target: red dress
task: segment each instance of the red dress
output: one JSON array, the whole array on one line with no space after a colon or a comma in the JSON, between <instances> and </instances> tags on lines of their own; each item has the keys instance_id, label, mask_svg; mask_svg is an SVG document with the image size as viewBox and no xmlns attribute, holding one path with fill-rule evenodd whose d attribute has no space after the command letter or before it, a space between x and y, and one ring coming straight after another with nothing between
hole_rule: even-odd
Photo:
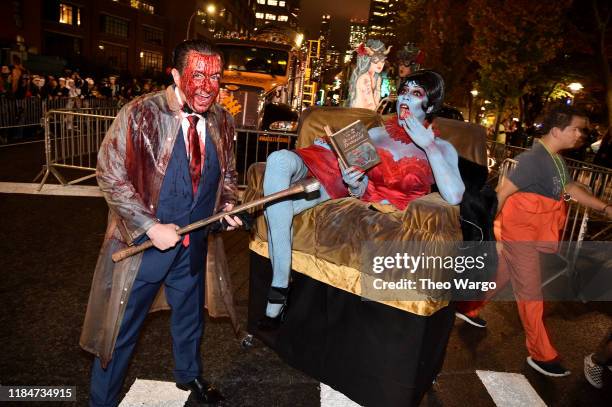
<instances>
[{"instance_id":1,"label":"red dress","mask_svg":"<svg viewBox=\"0 0 612 407\"><path fill-rule=\"evenodd\" d=\"M382 162L366 172L369 179L367 189L361 199L368 202L379 202L386 200L402 211L410 201L430 193L434 178L430 165L426 159L414 157L405 157L395 162L392 154L384 149L376 148ZM349 196L347 186L343 183L340 169L335 153L324 147L317 145L312 145L308 147L295 150L309 169L309 173L320 181L332 199L345 197ZM385 123L386 130L392 138L407 144L413 142L410 138L398 124L393 117Z\"/></svg>"},{"instance_id":2,"label":"red dress","mask_svg":"<svg viewBox=\"0 0 612 407\"><path fill-rule=\"evenodd\" d=\"M294 150L295 153L299 155L309 170L309 176L314 176L324 187L332 199L336 199L349 196L347 186L343 183L342 176L339 166L337 157L333 151L319 145L314 144L307 147Z\"/></svg>"},{"instance_id":3,"label":"red dress","mask_svg":"<svg viewBox=\"0 0 612 407\"><path fill-rule=\"evenodd\" d=\"M414 157L404 157L397 161L394 160L392 155L389 151L382 149L376 149L381 159L381 163L368 171L367 173L369 180L366 191L361 199L368 202L380 202L386 199L397 208L401 210L405 209L410 202L415 199L421 197L430 193L434 180L430 165L427 160Z\"/></svg>"}]
</instances>

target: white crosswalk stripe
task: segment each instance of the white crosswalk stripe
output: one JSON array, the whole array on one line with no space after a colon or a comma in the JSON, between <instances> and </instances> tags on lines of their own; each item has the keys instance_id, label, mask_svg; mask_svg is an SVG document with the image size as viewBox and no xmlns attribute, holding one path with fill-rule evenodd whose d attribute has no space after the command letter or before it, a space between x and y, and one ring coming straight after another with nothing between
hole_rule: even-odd
<instances>
[{"instance_id":1,"label":"white crosswalk stripe","mask_svg":"<svg viewBox=\"0 0 612 407\"><path fill-rule=\"evenodd\" d=\"M118 407L183 407L188 398L190 393L176 388L175 383L160 381L136 379L123 400ZM320 389L321 399L321 407L361 407L360 405L352 401L341 393L322 383Z\"/></svg>"},{"instance_id":2,"label":"white crosswalk stripe","mask_svg":"<svg viewBox=\"0 0 612 407\"><path fill-rule=\"evenodd\" d=\"M148 380L136 379L134 383L118 407L183 407L191 392L181 390L177 388L174 382L169 382Z\"/></svg>"},{"instance_id":3,"label":"white crosswalk stripe","mask_svg":"<svg viewBox=\"0 0 612 407\"><path fill-rule=\"evenodd\" d=\"M546 407L546 405L523 374L477 370L476 373L485 386L491 397L498 407Z\"/></svg>"},{"instance_id":4,"label":"white crosswalk stripe","mask_svg":"<svg viewBox=\"0 0 612 407\"><path fill-rule=\"evenodd\" d=\"M515 373L500 372L477 370L476 373L484 385L497 407L547 407L544 402L530 384L524 375ZM189 396L190 392L177 389L174 382L137 379L118 407L183 407ZM322 383L320 383L320 407L362 407L341 393Z\"/></svg>"},{"instance_id":5,"label":"white crosswalk stripe","mask_svg":"<svg viewBox=\"0 0 612 407\"><path fill-rule=\"evenodd\" d=\"M320 387L320 393L321 407L361 407L360 405L354 402L341 393L328 386L321 382Z\"/></svg>"}]
</instances>

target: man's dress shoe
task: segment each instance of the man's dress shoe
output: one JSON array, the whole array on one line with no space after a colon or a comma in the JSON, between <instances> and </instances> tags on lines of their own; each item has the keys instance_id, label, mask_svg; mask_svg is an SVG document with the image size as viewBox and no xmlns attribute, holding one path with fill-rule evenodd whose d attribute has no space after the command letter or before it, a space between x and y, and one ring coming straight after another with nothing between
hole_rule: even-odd
<instances>
[{"instance_id":1,"label":"man's dress shoe","mask_svg":"<svg viewBox=\"0 0 612 407\"><path fill-rule=\"evenodd\" d=\"M205 380L203 378L199 377L187 383L177 384L177 387L182 390L191 390L198 402L208 404L214 404L220 401L224 400L224 398L220 392L213 385L209 383Z\"/></svg>"}]
</instances>

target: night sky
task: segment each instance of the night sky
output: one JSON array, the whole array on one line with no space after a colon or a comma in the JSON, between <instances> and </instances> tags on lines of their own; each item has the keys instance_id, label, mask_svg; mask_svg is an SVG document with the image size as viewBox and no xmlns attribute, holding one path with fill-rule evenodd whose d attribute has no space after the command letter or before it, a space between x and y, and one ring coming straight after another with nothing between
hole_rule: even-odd
<instances>
[{"instance_id":1,"label":"night sky","mask_svg":"<svg viewBox=\"0 0 612 407\"><path fill-rule=\"evenodd\" d=\"M351 18L359 18L367 20L368 16L370 0L301 0L301 6L300 25L305 31L307 40L318 36L322 14L330 14L332 23L331 42L340 49L344 49L348 41Z\"/></svg>"}]
</instances>

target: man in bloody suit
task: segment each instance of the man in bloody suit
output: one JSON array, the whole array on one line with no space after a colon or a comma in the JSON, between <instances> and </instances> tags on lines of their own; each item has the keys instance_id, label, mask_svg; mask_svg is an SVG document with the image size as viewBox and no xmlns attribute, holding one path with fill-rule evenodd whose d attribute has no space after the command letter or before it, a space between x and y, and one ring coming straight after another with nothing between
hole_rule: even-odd
<instances>
[{"instance_id":1,"label":"man in bloody suit","mask_svg":"<svg viewBox=\"0 0 612 407\"><path fill-rule=\"evenodd\" d=\"M97 179L110 209L109 223L95 273L80 345L97 356L92 369L90 400L91 406L116 406L129 361L137 341L141 325L161 288L172 311L171 328L175 366L174 375L178 388L192 391L201 403L215 403L222 399L221 393L201 377L200 344L204 322L204 273L207 251L207 230L197 230L182 238L176 232L178 228L222 210L230 210L236 201L236 175L233 152L234 129L232 117L216 103L223 63L221 54L208 43L200 40L191 40L179 44L174 51L173 85L162 91L137 98L121 110L102 143L98 158ZM114 264L110 258L112 253L132 243L140 243L149 238L155 247L145 252ZM231 229L242 224L238 218L225 216L226 221Z\"/></svg>"}]
</instances>

